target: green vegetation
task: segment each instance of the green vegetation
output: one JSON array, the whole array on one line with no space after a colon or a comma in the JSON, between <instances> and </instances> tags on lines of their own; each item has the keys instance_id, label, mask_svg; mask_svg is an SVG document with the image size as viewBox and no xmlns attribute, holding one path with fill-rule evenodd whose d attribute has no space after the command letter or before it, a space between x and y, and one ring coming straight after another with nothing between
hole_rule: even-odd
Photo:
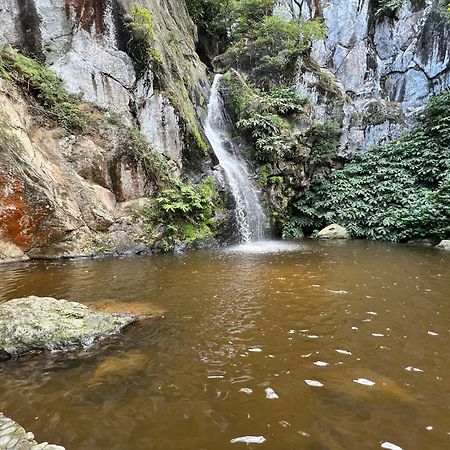
<instances>
[{"instance_id":1,"label":"green vegetation","mask_svg":"<svg viewBox=\"0 0 450 450\"><path fill-rule=\"evenodd\" d=\"M310 164L315 172L320 171L321 174L325 170L329 171L331 168L337 157L337 150L342 132L341 127L336 121L328 120L314 125L307 131L307 136L310 140L311 153Z\"/></svg>"},{"instance_id":2,"label":"green vegetation","mask_svg":"<svg viewBox=\"0 0 450 450\"><path fill-rule=\"evenodd\" d=\"M299 57L307 53L312 40L324 38L324 30L323 23L319 20L304 22L300 22L296 20L287 21L277 16L266 16L261 22L257 23L240 39L233 44L220 59L217 63L225 69L235 67L247 73L250 82L263 90L268 91L291 82L294 75Z\"/></svg>"},{"instance_id":3,"label":"green vegetation","mask_svg":"<svg viewBox=\"0 0 450 450\"><path fill-rule=\"evenodd\" d=\"M197 186L190 184L186 184L176 179L169 180L170 186L163 190L156 200L154 205L146 208L143 212L143 217L149 237L149 243L165 251L172 250L178 243L191 243L198 239L204 238L213 235L216 227L214 215L219 203L219 195L213 179L208 177L201 185Z\"/></svg>"},{"instance_id":4,"label":"green vegetation","mask_svg":"<svg viewBox=\"0 0 450 450\"><path fill-rule=\"evenodd\" d=\"M259 163L273 162L280 158L290 157L295 153L297 141L285 116L302 111L307 100L291 87L281 86L269 92L264 92L253 88L247 84L234 72L228 72L225 77L225 82L233 117L238 128L246 134L254 148L253 155Z\"/></svg>"},{"instance_id":5,"label":"green vegetation","mask_svg":"<svg viewBox=\"0 0 450 450\"><path fill-rule=\"evenodd\" d=\"M156 41L152 16L150 11L144 7L134 5L130 12L131 22L127 24L132 36L131 40L128 43L128 52L134 63L138 78L142 76L149 67L153 64L159 67L163 65L163 57L159 51L155 48Z\"/></svg>"},{"instance_id":6,"label":"green vegetation","mask_svg":"<svg viewBox=\"0 0 450 450\"><path fill-rule=\"evenodd\" d=\"M393 17L398 9L403 5L404 1L405 0L379 0L375 3L377 4L375 13L376 17L381 17L385 16L389 17Z\"/></svg>"},{"instance_id":7,"label":"green vegetation","mask_svg":"<svg viewBox=\"0 0 450 450\"><path fill-rule=\"evenodd\" d=\"M53 72L35 60L27 57L8 46L0 46L0 76L5 79L11 81L25 93L36 99L41 107L40 112L55 121L64 128L72 130L83 130L87 124L87 116L78 100L64 89L61 79Z\"/></svg>"},{"instance_id":8,"label":"green vegetation","mask_svg":"<svg viewBox=\"0 0 450 450\"><path fill-rule=\"evenodd\" d=\"M432 99L416 128L395 142L374 148L365 154L360 154L342 170L335 170L328 179L317 181L302 199L296 203L294 217L288 225L288 229L309 232L332 223L338 223L346 227L354 237L382 240L399 241L426 237L440 239L450 236L450 91Z\"/></svg>"}]
</instances>

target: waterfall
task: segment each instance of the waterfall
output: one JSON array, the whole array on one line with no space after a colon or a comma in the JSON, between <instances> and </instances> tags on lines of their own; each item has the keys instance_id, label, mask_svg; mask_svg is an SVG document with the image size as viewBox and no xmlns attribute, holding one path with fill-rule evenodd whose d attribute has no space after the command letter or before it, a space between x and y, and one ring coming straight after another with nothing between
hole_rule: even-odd
<instances>
[{"instance_id":1,"label":"waterfall","mask_svg":"<svg viewBox=\"0 0 450 450\"><path fill-rule=\"evenodd\" d=\"M239 232L240 239L243 243L263 239L266 219L259 197L257 189L252 182L246 162L235 153L231 134L230 125L225 115L223 101L220 92L220 87L223 75L216 75L212 86L208 109L208 113L205 126L205 133L215 153L224 172L225 178L235 202L235 217Z\"/></svg>"}]
</instances>

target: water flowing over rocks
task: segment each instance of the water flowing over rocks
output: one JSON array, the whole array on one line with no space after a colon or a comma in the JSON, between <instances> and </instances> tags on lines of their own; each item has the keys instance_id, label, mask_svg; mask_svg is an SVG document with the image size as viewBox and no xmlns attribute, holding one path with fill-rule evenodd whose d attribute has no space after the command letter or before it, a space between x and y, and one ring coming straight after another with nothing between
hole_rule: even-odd
<instances>
[{"instance_id":1,"label":"water flowing over rocks","mask_svg":"<svg viewBox=\"0 0 450 450\"><path fill-rule=\"evenodd\" d=\"M11 419L0 413L0 448L12 450L64 450L64 447L56 445L50 444L46 442L39 444L35 441L33 433L27 431L22 427Z\"/></svg>"},{"instance_id":2,"label":"water flowing over rocks","mask_svg":"<svg viewBox=\"0 0 450 450\"><path fill-rule=\"evenodd\" d=\"M41 297L31 296L26 298L14 299L0 305L0 358L5 359L17 357L30 352L55 351L66 351L78 348L91 346L97 341L120 332L138 319L134 316L116 313L110 314L95 311L79 303L65 300L59 300L49 297Z\"/></svg>"}]
</instances>

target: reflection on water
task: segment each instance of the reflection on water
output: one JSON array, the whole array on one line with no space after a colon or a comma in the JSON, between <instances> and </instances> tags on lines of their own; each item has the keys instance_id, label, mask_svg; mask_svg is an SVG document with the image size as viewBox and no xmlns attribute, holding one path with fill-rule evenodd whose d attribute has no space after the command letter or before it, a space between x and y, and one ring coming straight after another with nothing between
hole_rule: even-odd
<instances>
[{"instance_id":1,"label":"reflection on water","mask_svg":"<svg viewBox=\"0 0 450 450\"><path fill-rule=\"evenodd\" d=\"M189 253L178 257L169 255L136 258L34 263L0 268L0 300L33 294L58 297L101 306L116 303L119 309L164 310L164 317L134 329L98 353L86 351L75 358L50 357L6 362L0 369L0 409L35 433L38 440L62 443L68 450L89 449L209 449L253 448L331 450L338 449L400 448L411 450L450 448L449 331L450 260L447 253L419 247L362 242L318 242L305 240L298 243L265 243L244 251L240 247L224 251Z\"/></svg>"}]
</instances>

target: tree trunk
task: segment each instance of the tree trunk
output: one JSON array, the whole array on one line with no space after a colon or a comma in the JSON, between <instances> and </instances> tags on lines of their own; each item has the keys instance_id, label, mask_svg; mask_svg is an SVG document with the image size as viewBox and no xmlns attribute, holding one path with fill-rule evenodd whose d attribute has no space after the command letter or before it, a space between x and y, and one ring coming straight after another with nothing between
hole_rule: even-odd
<instances>
[{"instance_id":1,"label":"tree trunk","mask_svg":"<svg viewBox=\"0 0 450 450\"><path fill-rule=\"evenodd\" d=\"M321 0L314 0L315 6L315 18L323 18L323 9L321 4Z\"/></svg>"}]
</instances>

